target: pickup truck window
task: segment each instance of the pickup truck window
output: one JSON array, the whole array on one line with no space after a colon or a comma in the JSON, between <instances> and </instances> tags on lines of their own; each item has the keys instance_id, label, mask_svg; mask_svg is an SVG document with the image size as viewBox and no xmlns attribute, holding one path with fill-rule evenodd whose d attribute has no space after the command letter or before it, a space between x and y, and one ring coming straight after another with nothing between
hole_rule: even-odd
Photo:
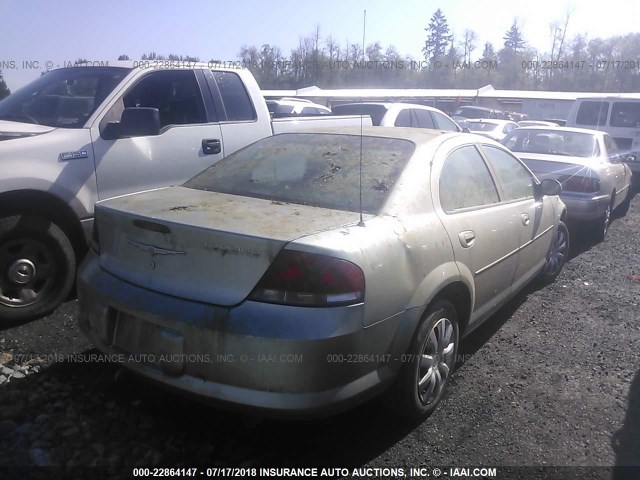
<instances>
[{"instance_id":1,"label":"pickup truck window","mask_svg":"<svg viewBox=\"0 0 640 480\"><path fill-rule=\"evenodd\" d=\"M73 128L82 128L87 120L106 97L122 80L131 70L127 68L111 67L78 67L50 71L0 102L0 119L35 124L40 124L54 127Z\"/></svg>"},{"instance_id":2,"label":"pickup truck window","mask_svg":"<svg viewBox=\"0 0 640 480\"><path fill-rule=\"evenodd\" d=\"M457 124L455 124L452 120L448 119L445 115L435 112L430 112L436 125L435 129L436 128L440 130L451 131L455 132L460 131L460 129Z\"/></svg>"},{"instance_id":3,"label":"pickup truck window","mask_svg":"<svg viewBox=\"0 0 640 480\"><path fill-rule=\"evenodd\" d=\"M172 71L168 70L150 73L143 78L130 90L123 96L124 108L137 107L151 107L159 110L161 128L170 125L176 125L206 123L206 116L201 93L193 71L181 70Z\"/></svg>"},{"instance_id":4,"label":"pickup truck window","mask_svg":"<svg viewBox=\"0 0 640 480\"><path fill-rule=\"evenodd\" d=\"M249 121L257 119L256 113L248 93L246 90L242 81L238 75L232 72L212 71L222 98L228 121Z\"/></svg>"},{"instance_id":5,"label":"pickup truck window","mask_svg":"<svg viewBox=\"0 0 640 480\"><path fill-rule=\"evenodd\" d=\"M418 126L413 124L412 120L411 109L402 109L399 113L393 126L400 127L407 127Z\"/></svg>"},{"instance_id":6,"label":"pickup truck window","mask_svg":"<svg viewBox=\"0 0 640 480\"><path fill-rule=\"evenodd\" d=\"M436 128L430 112L426 110L416 109L412 109L417 118L419 128L435 129Z\"/></svg>"},{"instance_id":7,"label":"pickup truck window","mask_svg":"<svg viewBox=\"0 0 640 480\"><path fill-rule=\"evenodd\" d=\"M184 187L271 200L340 210L359 211L360 153L362 147L362 211L366 213L377 213L392 190L395 183L414 152L416 146L408 140L354 135L297 133L276 135L257 142L226 157L184 184Z\"/></svg>"}]
</instances>

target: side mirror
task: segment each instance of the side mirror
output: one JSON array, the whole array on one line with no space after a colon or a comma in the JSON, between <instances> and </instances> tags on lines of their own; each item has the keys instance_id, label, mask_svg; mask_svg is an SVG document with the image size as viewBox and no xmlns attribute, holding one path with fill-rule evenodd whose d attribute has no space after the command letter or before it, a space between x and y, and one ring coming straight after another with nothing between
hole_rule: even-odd
<instances>
[{"instance_id":1,"label":"side mirror","mask_svg":"<svg viewBox=\"0 0 640 480\"><path fill-rule=\"evenodd\" d=\"M463 127L461 131L464 133L471 133L470 129L467 127Z\"/></svg>"},{"instance_id":2,"label":"side mirror","mask_svg":"<svg viewBox=\"0 0 640 480\"><path fill-rule=\"evenodd\" d=\"M562 186L559 181L552 179L543 179L539 185L539 193L543 196L550 196L559 195L562 190Z\"/></svg>"},{"instance_id":3,"label":"side mirror","mask_svg":"<svg viewBox=\"0 0 640 480\"><path fill-rule=\"evenodd\" d=\"M107 140L130 137L147 136L154 136L159 134L160 127L159 112L158 108L140 107L133 107L124 109L120 122L109 122L102 133L102 137Z\"/></svg>"}]
</instances>

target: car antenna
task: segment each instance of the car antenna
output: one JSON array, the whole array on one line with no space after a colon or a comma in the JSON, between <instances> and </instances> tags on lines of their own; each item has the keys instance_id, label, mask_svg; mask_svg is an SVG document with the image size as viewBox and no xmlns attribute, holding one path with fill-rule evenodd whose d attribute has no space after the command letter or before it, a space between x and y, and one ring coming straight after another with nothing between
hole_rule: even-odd
<instances>
[{"instance_id":1,"label":"car antenna","mask_svg":"<svg viewBox=\"0 0 640 480\"><path fill-rule=\"evenodd\" d=\"M364 227L365 225L363 220L362 199L362 171L363 149L363 116L361 112L360 119L360 140L359 163L359 212L360 218L357 226ZM363 42L362 40L363 52L362 54L363 58L364 63L365 47L366 21L366 10L364 10L363 21ZM361 107L363 104L362 95L360 99Z\"/></svg>"}]
</instances>

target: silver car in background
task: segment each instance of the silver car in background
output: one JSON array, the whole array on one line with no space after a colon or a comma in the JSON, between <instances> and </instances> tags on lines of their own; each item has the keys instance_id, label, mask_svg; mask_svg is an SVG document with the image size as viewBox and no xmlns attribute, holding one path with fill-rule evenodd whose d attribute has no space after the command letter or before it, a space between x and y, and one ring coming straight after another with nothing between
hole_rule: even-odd
<instances>
[{"instance_id":1,"label":"silver car in background","mask_svg":"<svg viewBox=\"0 0 640 480\"><path fill-rule=\"evenodd\" d=\"M552 179L541 182L504 147L480 136L415 129L371 127L360 129L275 135L230 155L183 185L130 195L97 203L93 250L82 265L78 279L81 329L98 348L138 373L171 387L218 403L264 415L309 416L330 414L351 407L388 388L388 405L404 415L421 418L433 412L454 370L459 342L531 280L551 281L559 274L568 252L568 233L563 221L567 209L559 198L560 185Z\"/></svg>"},{"instance_id":2,"label":"silver car in background","mask_svg":"<svg viewBox=\"0 0 640 480\"><path fill-rule=\"evenodd\" d=\"M631 199L631 170L623 161L623 156L619 151L613 138L606 133L593 130L564 127L528 127L515 130L501 142L522 159L527 166L540 178L552 178L558 180L563 186L561 197L567 206L569 220L590 221L594 223L594 235L597 240L603 240L607 234L613 211L623 216L628 211Z\"/></svg>"},{"instance_id":3,"label":"silver car in background","mask_svg":"<svg viewBox=\"0 0 640 480\"><path fill-rule=\"evenodd\" d=\"M469 129L472 133L482 135L497 141L501 141L509 133L519 127L518 124L510 120L490 119L469 119L460 123L461 126Z\"/></svg>"}]
</instances>

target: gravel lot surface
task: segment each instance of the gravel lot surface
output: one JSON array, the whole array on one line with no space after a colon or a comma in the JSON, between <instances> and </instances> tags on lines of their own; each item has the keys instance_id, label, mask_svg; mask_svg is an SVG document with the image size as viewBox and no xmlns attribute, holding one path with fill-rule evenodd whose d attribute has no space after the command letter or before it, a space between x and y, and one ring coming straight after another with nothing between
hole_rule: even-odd
<instances>
[{"instance_id":1,"label":"gravel lot surface","mask_svg":"<svg viewBox=\"0 0 640 480\"><path fill-rule=\"evenodd\" d=\"M572 258L554 285L521 293L462 345L462 361L440 406L423 424L408 424L390 415L375 401L329 420L306 422L261 421L219 411L167 392L108 363L91 361L90 353L97 353L76 327L77 303L72 300L44 319L0 331L0 465L57 465L61 478L80 478L86 470L72 470L69 466L109 466L98 471L111 478L132 478L132 466L177 466L290 467L302 465L383 468L429 466L584 466L640 465L640 195L635 197L627 217L615 220L604 243L592 244L581 229L572 228ZM580 478L606 478L603 472L590 471Z\"/></svg>"}]
</instances>

